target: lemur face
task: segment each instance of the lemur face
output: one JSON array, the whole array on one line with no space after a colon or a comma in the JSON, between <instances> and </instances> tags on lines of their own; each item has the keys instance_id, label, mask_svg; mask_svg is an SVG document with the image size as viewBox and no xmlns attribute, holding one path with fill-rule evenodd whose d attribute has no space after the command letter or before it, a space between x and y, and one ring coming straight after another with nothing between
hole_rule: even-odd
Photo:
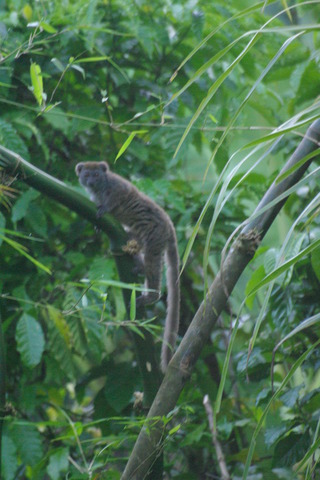
<instances>
[{"instance_id":1,"label":"lemur face","mask_svg":"<svg viewBox=\"0 0 320 480\"><path fill-rule=\"evenodd\" d=\"M101 191L101 187L105 184L106 179L109 168L107 162L88 162L84 163L80 163L76 165L76 173L79 178L79 183L89 190L94 191Z\"/></svg>"}]
</instances>

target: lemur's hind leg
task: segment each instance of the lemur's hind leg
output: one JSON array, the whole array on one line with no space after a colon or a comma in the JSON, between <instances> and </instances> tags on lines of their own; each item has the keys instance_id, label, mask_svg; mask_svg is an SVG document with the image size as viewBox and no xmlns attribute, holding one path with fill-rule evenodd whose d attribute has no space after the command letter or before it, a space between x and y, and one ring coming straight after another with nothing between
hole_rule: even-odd
<instances>
[{"instance_id":1,"label":"lemur's hind leg","mask_svg":"<svg viewBox=\"0 0 320 480\"><path fill-rule=\"evenodd\" d=\"M144 275L145 273L143 256L141 252L141 247L137 239L129 232L128 235L128 240L125 246L122 247L122 250L132 256L134 262L133 273L139 275L139 274Z\"/></svg>"}]
</instances>

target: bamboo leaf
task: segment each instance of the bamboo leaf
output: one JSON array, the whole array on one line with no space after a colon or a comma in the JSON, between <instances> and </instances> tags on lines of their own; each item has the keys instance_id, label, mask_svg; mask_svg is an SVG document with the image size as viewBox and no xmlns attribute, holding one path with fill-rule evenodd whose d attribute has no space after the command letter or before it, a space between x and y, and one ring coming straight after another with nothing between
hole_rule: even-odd
<instances>
[{"instance_id":1,"label":"bamboo leaf","mask_svg":"<svg viewBox=\"0 0 320 480\"><path fill-rule=\"evenodd\" d=\"M44 98L43 85L43 81L42 77L41 68L38 64L34 63L31 63L30 68L30 74L33 91L33 93L40 107L42 105Z\"/></svg>"},{"instance_id":2,"label":"bamboo leaf","mask_svg":"<svg viewBox=\"0 0 320 480\"><path fill-rule=\"evenodd\" d=\"M131 143L135 137L137 133L138 132L132 132L127 139L120 149L115 159L115 161L126 151Z\"/></svg>"},{"instance_id":3,"label":"bamboo leaf","mask_svg":"<svg viewBox=\"0 0 320 480\"><path fill-rule=\"evenodd\" d=\"M140 134L140 135L144 134L148 132L147 130L137 130L139 131L135 131L131 132L131 133L125 142L120 149L115 159L115 163L121 155L126 151L131 143L135 137L135 136Z\"/></svg>"},{"instance_id":4,"label":"bamboo leaf","mask_svg":"<svg viewBox=\"0 0 320 480\"><path fill-rule=\"evenodd\" d=\"M136 291L137 290L133 289L131 294L130 309L130 320L133 321L135 320L136 316Z\"/></svg>"},{"instance_id":5,"label":"bamboo leaf","mask_svg":"<svg viewBox=\"0 0 320 480\"><path fill-rule=\"evenodd\" d=\"M15 241L10 239L7 237L3 237L3 241L7 243L13 248L19 252L20 254L24 256L36 266L41 269L43 270L50 275L52 274L51 270L39 261L27 253L27 248Z\"/></svg>"}]
</instances>

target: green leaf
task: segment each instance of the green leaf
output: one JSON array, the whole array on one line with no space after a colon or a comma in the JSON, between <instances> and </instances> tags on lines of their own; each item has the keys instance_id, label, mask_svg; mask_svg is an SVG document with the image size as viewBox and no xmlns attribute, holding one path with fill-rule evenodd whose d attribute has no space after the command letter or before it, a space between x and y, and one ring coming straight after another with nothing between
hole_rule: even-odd
<instances>
[{"instance_id":1,"label":"green leaf","mask_svg":"<svg viewBox=\"0 0 320 480\"><path fill-rule=\"evenodd\" d=\"M274 451L273 458L273 466L281 467L282 466L286 467L291 467L299 461L304 456L308 449L310 445L310 437L308 432L302 435L294 432L292 432L286 436L278 442Z\"/></svg>"},{"instance_id":2,"label":"green leaf","mask_svg":"<svg viewBox=\"0 0 320 480\"><path fill-rule=\"evenodd\" d=\"M310 117L301 119L294 118L294 123L291 118L290 124L286 122L281 128L282 129L277 129L273 132L250 142L245 145L245 148L251 148L260 144L265 143L283 136L283 134L288 133L292 131L296 131L300 127L308 125L319 118L320 114L315 114ZM312 154L308 154L307 158L313 157L313 151ZM302 164L305 163L305 159L303 159ZM281 177L284 178L285 174ZM294 167L292 170L294 171Z\"/></svg>"},{"instance_id":3,"label":"green leaf","mask_svg":"<svg viewBox=\"0 0 320 480\"><path fill-rule=\"evenodd\" d=\"M28 22L31 20L33 11L31 6L29 4L25 4L22 10L24 16Z\"/></svg>"},{"instance_id":4,"label":"green leaf","mask_svg":"<svg viewBox=\"0 0 320 480\"><path fill-rule=\"evenodd\" d=\"M312 268L319 281L320 281L320 248L318 248L314 250L311 255L311 262Z\"/></svg>"},{"instance_id":5,"label":"green leaf","mask_svg":"<svg viewBox=\"0 0 320 480\"><path fill-rule=\"evenodd\" d=\"M312 446L308 449L304 457L303 458L296 467L297 470L300 470L309 459L310 461L311 469L313 470L315 466L315 464L314 460L316 452L319 448L320 444L320 438L316 436L319 432L319 422L318 420L317 430L316 428L315 435ZM311 480L313 480L311 476L307 476L309 477L304 477Z\"/></svg>"},{"instance_id":6,"label":"green leaf","mask_svg":"<svg viewBox=\"0 0 320 480\"><path fill-rule=\"evenodd\" d=\"M140 135L144 134L148 132L147 130L142 130L138 131L133 131L129 136L125 142L120 149L115 159L115 161L127 150L132 141L135 137L136 135L140 134Z\"/></svg>"},{"instance_id":7,"label":"green leaf","mask_svg":"<svg viewBox=\"0 0 320 480\"><path fill-rule=\"evenodd\" d=\"M130 305L130 320L132 321L136 319L136 291L137 290L133 289L131 294Z\"/></svg>"},{"instance_id":8,"label":"green leaf","mask_svg":"<svg viewBox=\"0 0 320 480\"><path fill-rule=\"evenodd\" d=\"M48 33L50 33L52 34L57 32L57 30L51 25L46 22L41 21L39 24L42 29Z\"/></svg>"},{"instance_id":9,"label":"green leaf","mask_svg":"<svg viewBox=\"0 0 320 480\"><path fill-rule=\"evenodd\" d=\"M3 240L18 252L25 257L40 269L44 270L46 273L51 274L51 273L50 269L43 264L27 253L27 251L26 247L25 247L19 243L7 237L3 237Z\"/></svg>"},{"instance_id":10,"label":"green leaf","mask_svg":"<svg viewBox=\"0 0 320 480\"><path fill-rule=\"evenodd\" d=\"M32 466L37 464L41 459L43 455L43 442L40 434L34 425L29 424L25 423L14 423L10 428L13 440L17 447L19 455L23 464Z\"/></svg>"},{"instance_id":11,"label":"green leaf","mask_svg":"<svg viewBox=\"0 0 320 480\"><path fill-rule=\"evenodd\" d=\"M18 464L16 453L16 447L13 441L5 430L2 437L1 459L2 469L2 474L5 480L16 480L16 472Z\"/></svg>"},{"instance_id":12,"label":"green leaf","mask_svg":"<svg viewBox=\"0 0 320 480\"><path fill-rule=\"evenodd\" d=\"M72 348L73 348L70 329L68 323L59 310L48 305L44 314L48 328L49 336L48 348L56 360L60 368L69 379L72 379L74 375L74 366L72 356Z\"/></svg>"},{"instance_id":13,"label":"green leaf","mask_svg":"<svg viewBox=\"0 0 320 480\"><path fill-rule=\"evenodd\" d=\"M29 160L30 157L28 149L25 143L11 123L0 118L0 144L10 150L12 150L17 154L21 155L24 159Z\"/></svg>"},{"instance_id":14,"label":"green leaf","mask_svg":"<svg viewBox=\"0 0 320 480\"><path fill-rule=\"evenodd\" d=\"M104 280L100 279L102 280L96 280L93 282L93 286L96 285L101 285L112 286L118 288L124 289L128 289L130 290L135 289L136 291L143 292L147 291L145 287L143 286L140 287L133 283L127 283L115 280ZM85 280L83 280L84 283L89 283Z\"/></svg>"},{"instance_id":15,"label":"green leaf","mask_svg":"<svg viewBox=\"0 0 320 480\"><path fill-rule=\"evenodd\" d=\"M83 58L75 60L72 58L69 59L69 64L73 63L75 64L84 63L88 63L106 61L110 63L117 71L119 71L124 78L128 83L130 82L128 77L124 70L119 67L118 65L111 57L107 56L101 56L97 57L91 57Z\"/></svg>"},{"instance_id":16,"label":"green leaf","mask_svg":"<svg viewBox=\"0 0 320 480\"><path fill-rule=\"evenodd\" d=\"M181 424L179 424L177 425L171 429L169 430L168 435L171 436L173 435L180 430L181 426Z\"/></svg>"},{"instance_id":17,"label":"green leaf","mask_svg":"<svg viewBox=\"0 0 320 480\"><path fill-rule=\"evenodd\" d=\"M286 424L281 425L270 428L268 428L265 433L265 441L267 446L270 447L286 432L287 428L288 428Z\"/></svg>"},{"instance_id":18,"label":"green leaf","mask_svg":"<svg viewBox=\"0 0 320 480\"><path fill-rule=\"evenodd\" d=\"M63 64L60 60L60 59L53 57L51 60L51 61L56 67L60 72L64 72L65 70L65 66Z\"/></svg>"},{"instance_id":19,"label":"green leaf","mask_svg":"<svg viewBox=\"0 0 320 480\"><path fill-rule=\"evenodd\" d=\"M51 480L58 480L64 477L63 472L67 471L69 463L68 457L69 457L69 448L60 448L50 455L49 465L48 463L47 471L50 476Z\"/></svg>"},{"instance_id":20,"label":"green leaf","mask_svg":"<svg viewBox=\"0 0 320 480\"><path fill-rule=\"evenodd\" d=\"M111 279L115 277L115 272L114 261L109 258L95 258L91 264L88 275L91 281L95 283L96 281L105 280Z\"/></svg>"},{"instance_id":21,"label":"green leaf","mask_svg":"<svg viewBox=\"0 0 320 480\"><path fill-rule=\"evenodd\" d=\"M289 8L286 0L281 0L281 2L285 11L287 15L290 20L291 23L293 23L292 13L291 12Z\"/></svg>"},{"instance_id":22,"label":"green leaf","mask_svg":"<svg viewBox=\"0 0 320 480\"><path fill-rule=\"evenodd\" d=\"M43 210L39 204L33 202L29 205L26 217L26 222L36 234L41 236L43 238L47 238L47 219L45 214Z\"/></svg>"},{"instance_id":23,"label":"green leaf","mask_svg":"<svg viewBox=\"0 0 320 480\"><path fill-rule=\"evenodd\" d=\"M207 427L204 422L199 425L197 425L193 427L190 431L186 432L186 433L181 443L181 447L193 446L199 443L204 436L207 432Z\"/></svg>"},{"instance_id":24,"label":"green leaf","mask_svg":"<svg viewBox=\"0 0 320 480\"><path fill-rule=\"evenodd\" d=\"M255 288L254 287L262 281L265 276L265 270L263 265L261 265L254 271L247 283L245 291L246 294ZM250 295L252 296L247 296L246 300L246 304L248 308L252 309L255 296L256 295Z\"/></svg>"},{"instance_id":25,"label":"green leaf","mask_svg":"<svg viewBox=\"0 0 320 480\"><path fill-rule=\"evenodd\" d=\"M103 61L107 60L110 61L110 57L108 56L101 56L97 57L89 57L83 58L76 60L72 60L74 59L70 58L70 63L86 63Z\"/></svg>"},{"instance_id":26,"label":"green leaf","mask_svg":"<svg viewBox=\"0 0 320 480\"><path fill-rule=\"evenodd\" d=\"M14 223L20 220L25 217L30 203L31 202L36 199L40 196L40 193L35 190L30 188L30 189L23 193L17 200L14 205L12 209L12 220Z\"/></svg>"},{"instance_id":27,"label":"green leaf","mask_svg":"<svg viewBox=\"0 0 320 480\"><path fill-rule=\"evenodd\" d=\"M112 371L109 367L109 369L106 382L106 386L104 391L105 397L107 401L114 410L119 413L126 407L128 406L132 398L133 393L136 385L136 377L135 373L129 365L130 364L120 364L114 365Z\"/></svg>"},{"instance_id":28,"label":"green leaf","mask_svg":"<svg viewBox=\"0 0 320 480\"><path fill-rule=\"evenodd\" d=\"M46 22L42 21L34 21L36 22L31 22L26 25L30 28L40 28L40 29L45 31L48 33L52 34L57 33L57 30L51 25ZM28 19L29 20L31 19L31 15Z\"/></svg>"},{"instance_id":29,"label":"green leaf","mask_svg":"<svg viewBox=\"0 0 320 480\"><path fill-rule=\"evenodd\" d=\"M64 134L68 132L70 126L70 122L68 117L66 113L60 108L59 107L55 107L49 111L46 111L44 118L50 125L52 127L60 131L64 132Z\"/></svg>"},{"instance_id":30,"label":"green leaf","mask_svg":"<svg viewBox=\"0 0 320 480\"><path fill-rule=\"evenodd\" d=\"M276 184L280 183L283 180L289 176L296 171L308 161L313 158L315 158L319 155L320 151L320 149L318 148L311 152L296 163L290 168L281 174L276 178Z\"/></svg>"},{"instance_id":31,"label":"green leaf","mask_svg":"<svg viewBox=\"0 0 320 480\"><path fill-rule=\"evenodd\" d=\"M132 132L122 146L119 151L116 157L115 162L116 162L121 155L125 152L134 138L136 136L137 132Z\"/></svg>"},{"instance_id":32,"label":"green leaf","mask_svg":"<svg viewBox=\"0 0 320 480\"><path fill-rule=\"evenodd\" d=\"M295 101L296 105L297 105L303 102L306 102L315 98L318 96L320 87L320 76L319 67L318 63L313 59L306 67L302 75L300 80L300 84L298 90L296 94Z\"/></svg>"},{"instance_id":33,"label":"green leaf","mask_svg":"<svg viewBox=\"0 0 320 480\"><path fill-rule=\"evenodd\" d=\"M72 64L70 68L79 72L80 72L84 80L86 77L86 73L85 69L81 67L78 65Z\"/></svg>"},{"instance_id":34,"label":"green leaf","mask_svg":"<svg viewBox=\"0 0 320 480\"><path fill-rule=\"evenodd\" d=\"M41 72L41 68L38 64L34 63L31 63L30 70L31 83L33 88L33 93L40 107L42 105L44 98L43 85L43 81Z\"/></svg>"},{"instance_id":35,"label":"green leaf","mask_svg":"<svg viewBox=\"0 0 320 480\"><path fill-rule=\"evenodd\" d=\"M44 350L45 341L43 332L40 324L31 316L27 314L23 314L18 323L16 329L16 334L17 348L21 356L23 362L27 367L31 368L39 364Z\"/></svg>"},{"instance_id":36,"label":"green leaf","mask_svg":"<svg viewBox=\"0 0 320 480\"><path fill-rule=\"evenodd\" d=\"M301 384L296 387L292 387L287 391L280 397L280 401L288 408L292 408L297 404L299 399L299 395L303 386L302 384Z\"/></svg>"}]
</instances>

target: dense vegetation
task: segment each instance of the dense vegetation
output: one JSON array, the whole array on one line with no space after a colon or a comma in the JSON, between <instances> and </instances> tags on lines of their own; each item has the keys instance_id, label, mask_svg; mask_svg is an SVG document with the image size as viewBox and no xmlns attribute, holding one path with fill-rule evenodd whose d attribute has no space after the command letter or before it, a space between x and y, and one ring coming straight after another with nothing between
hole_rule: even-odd
<instances>
[{"instance_id":1,"label":"dense vegetation","mask_svg":"<svg viewBox=\"0 0 320 480\"><path fill-rule=\"evenodd\" d=\"M127 178L166 209L175 224L182 262L180 338L184 334L225 256L223 250L232 232L249 217L313 120L319 117L319 29L320 11L318 1L267 2L233 1L90 0L26 2L9 0L0 12L0 144L83 194L73 170L78 161L107 160L113 170ZM0 310L5 359L0 357L0 400L3 416L1 454L3 479L120 478L141 427L145 411L138 400L143 387L131 333L140 334L141 320L128 315L108 237L71 209L27 185L23 176L2 168L0 191ZM315 161L309 169L307 180L296 187L238 283L205 348L175 410L167 417L169 434L163 441L164 469L170 479L230 478L273 479L318 479L320 379L319 327L320 247L301 252L310 245L316 246L320 237L318 169ZM148 310L144 326L154 338L159 358L166 298ZM215 404L219 386L224 388L219 412L214 411L217 435L211 433L209 406ZM232 328L238 328L226 373L222 373ZM271 404L267 403L288 374L288 381ZM265 284L252 295L247 295L266 278ZM271 366L275 350L273 386L271 380ZM206 409L202 402L206 394L210 397Z\"/></svg>"}]
</instances>

